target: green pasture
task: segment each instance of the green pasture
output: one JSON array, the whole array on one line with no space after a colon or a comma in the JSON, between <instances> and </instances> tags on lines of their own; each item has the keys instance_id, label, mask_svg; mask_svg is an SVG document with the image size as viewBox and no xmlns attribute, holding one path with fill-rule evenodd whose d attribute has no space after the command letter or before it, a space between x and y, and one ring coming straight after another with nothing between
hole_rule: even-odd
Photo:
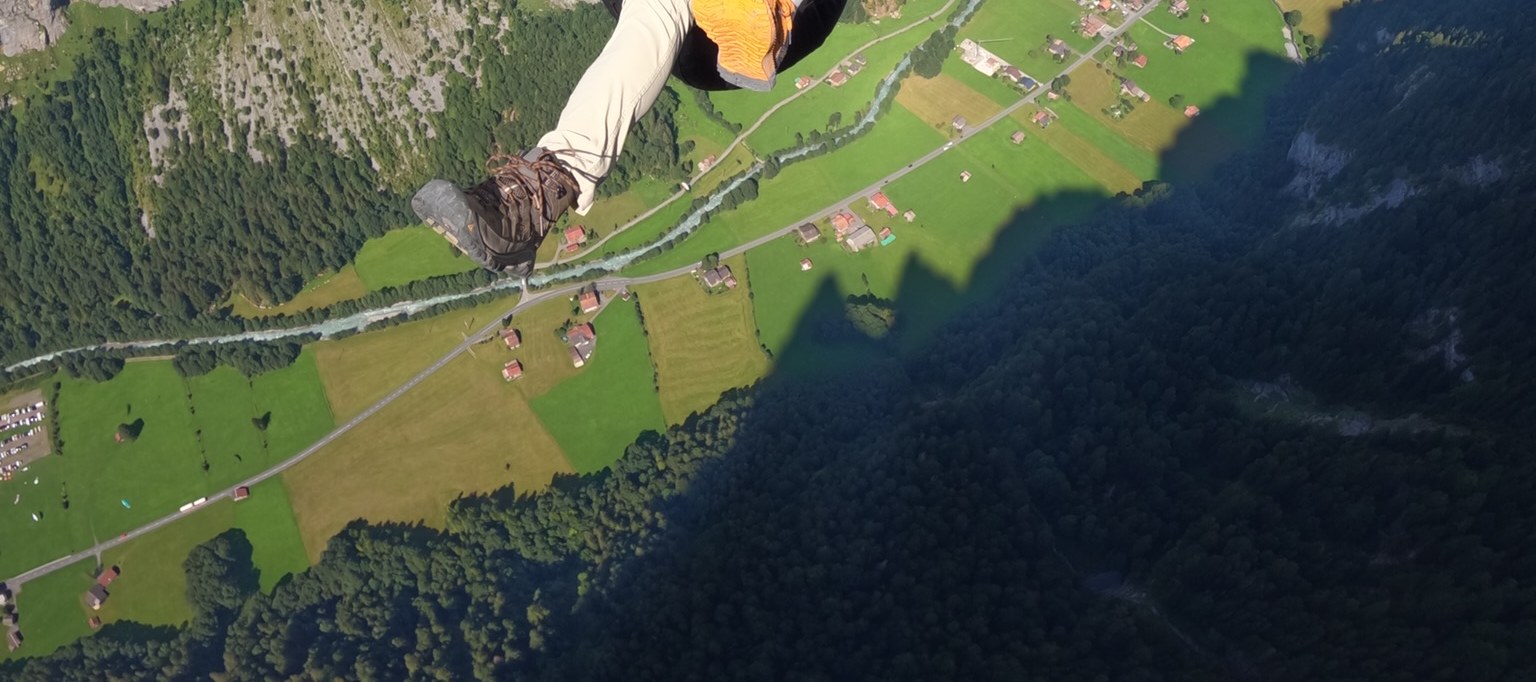
<instances>
[{"instance_id":1,"label":"green pasture","mask_svg":"<svg viewBox=\"0 0 1536 682\"><path fill-rule=\"evenodd\" d=\"M83 602L83 593L94 583L95 559L86 559L59 569L47 575L26 583L16 595L16 611L20 629L25 639L22 647L14 652L0 647L0 661L45 655L91 632L88 623L88 609Z\"/></svg>"},{"instance_id":2,"label":"green pasture","mask_svg":"<svg viewBox=\"0 0 1536 682\"><path fill-rule=\"evenodd\" d=\"M1065 65L1057 65L1045 49L1047 35L1064 40L1077 55L1092 48L1096 41L1082 37L1076 30L1076 22L1084 11L1069 0L985 1L976 14L958 34L958 38L975 40L984 48L1036 78L1048 80Z\"/></svg>"},{"instance_id":3,"label":"green pasture","mask_svg":"<svg viewBox=\"0 0 1536 682\"><path fill-rule=\"evenodd\" d=\"M368 290L376 291L438 276L468 271L477 267L470 259L462 255L441 236L426 226L413 226L393 230L381 236L368 240L355 257L356 273Z\"/></svg>"}]
</instances>

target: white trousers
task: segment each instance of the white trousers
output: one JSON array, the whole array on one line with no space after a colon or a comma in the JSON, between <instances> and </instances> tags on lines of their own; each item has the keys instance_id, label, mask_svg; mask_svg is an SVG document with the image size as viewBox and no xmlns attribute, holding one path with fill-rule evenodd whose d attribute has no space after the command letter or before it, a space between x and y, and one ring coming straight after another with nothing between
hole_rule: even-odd
<instances>
[{"instance_id":1,"label":"white trousers","mask_svg":"<svg viewBox=\"0 0 1536 682\"><path fill-rule=\"evenodd\" d=\"M556 128L543 136L537 145L552 153L570 169L580 188L575 213L585 215L593 206L596 185L608 174L620 154L631 126L652 107L670 74L685 37L693 24L689 0L625 0L615 29L607 44L579 81L562 112Z\"/></svg>"}]
</instances>

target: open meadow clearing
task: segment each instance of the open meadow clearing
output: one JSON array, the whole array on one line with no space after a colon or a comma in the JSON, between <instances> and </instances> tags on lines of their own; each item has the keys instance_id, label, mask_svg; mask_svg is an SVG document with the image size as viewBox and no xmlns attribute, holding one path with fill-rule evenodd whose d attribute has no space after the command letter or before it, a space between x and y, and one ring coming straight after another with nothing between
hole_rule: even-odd
<instances>
[{"instance_id":1,"label":"open meadow clearing","mask_svg":"<svg viewBox=\"0 0 1536 682\"><path fill-rule=\"evenodd\" d=\"M839 119L838 127L845 127L853 123L860 110L865 110L874 99L879 82L893 71L902 59L925 34L921 29L915 29L907 34L878 44L860 53L867 62L857 75L851 75L845 84L837 87L825 82L815 84L806 92L774 113L768 121L748 138L754 148L766 153L782 151L797 145L795 136L808 137L812 131L826 132L834 115Z\"/></svg>"},{"instance_id":2,"label":"open meadow clearing","mask_svg":"<svg viewBox=\"0 0 1536 682\"><path fill-rule=\"evenodd\" d=\"M989 77L964 62L958 52L952 53L944 62L940 72L943 76L956 80L1002 107L1013 104L1024 96L1013 84L996 77ZM1049 73L1029 74L1036 78L1048 78L1056 73L1061 67L1052 64L1053 68ZM910 79L902 87L908 87Z\"/></svg>"},{"instance_id":3,"label":"open meadow clearing","mask_svg":"<svg viewBox=\"0 0 1536 682\"><path fill-rule=\"evenodd\" d=\"M679 424L691 414L713 405L723 391L751 384L768 372L769 360L758 345L756 323L749 294L749 276L745 255L723 260L740 283L736 289L709 293L693 277L679 277L637 288L651 351L658 373L662 412L668 424Z\"/></svg>"},{"instance_id":4,"label":"open meadow clearing","mask_svg":"<svg viewBox=\"0 0 1536 682\"><path fill-rule=\"evenodd\" d=\"M558 445L542 427L520 394L499 375L499 362L490 367L466 354L443 367L439 372L283 475L308 557L317 560L328 539L354 519L384 522L441 524L450 502L460 496L491 491L510 484L524 492L545 487L554 475L571 471ZM488 343L476 355L490 356L497 350Z\"/></svg>"},{"instance_id":5,"label":"open meadow clearing","mask_svg":"<svg viewBox=\"0 0 1536 682\"><path fill-rule=\"evenodd\" d=\"M368 289L359 278L354 265L348 265L335 272L318 277L311 281L292 299L279 305L259 307L243 294L235 294L230 301L233 314L250 319L273 316L281 314L291 315L311 309L324 308L341 301L356 299L367 293Z\"/></svg>"},{"instance_id":6,"label":"open meadow clearing","mask_svg":"<svg viewBox=\"0 0 1536 682\"><path fill-rule=\"evenodd\" d=\"M82 593L94 583L95 559L87 559L58 569L47 575L26 583L16 595L16 607L19 625L25 638L23 647L14 652L0 647L0 662L27 656L42 656L90 633Z\"/></svg>"},{"instance_id":7,"label":"open meadow clearing","mask_svg":"<svg viewBox=\"0 0 1536 682\"><path fill-rule=\"evenodd\" d=\"M1098 182L1111 193L1128 192L1140 187L1143 180L1151 179L1152 172L1139 175L1120 163L1089 139L1078 135L1072 127L1059 120L1044 129L1030 122L1029 117L1036 109L1032 107L1025 107L1010 116L1017 126L1017 130L1025 131L1026 139L1022 144L1045 144Z\"/></svg>"},{"instance_id":8,"label":"open meadow clearing","mask_svg":"<svg viewBox=\"0 0 1536 682\"><path fill-rule=\"evenodd\" d=\"M1144 152L1149 158L1154 158L1172 146L1180 131L1189 125L1189 120L1179 111L1168 104L1166 94L1161 100L1155 95L1149 102L1136 102L1134 110L1121 119L1115 119L1104 113L1104 109L1115 105L1120 97L1117 77L1108 71L1095 67L1085 67L1074 72L1067 91L1071 96L1071 102L1060 101L1048 103L1051 110L1061 116L1068 126L1091 140L1113 155L1122 154L1117 145L1095 133L1095 126L1084 123L1082 117L1074 117L1066 111L1076 106L1085 116L1094 120L1103 128L1122 136Z\"/></svg>"},{"instance_id":9,"label":"open meadow clearing","mask_svg":"<svg viewBox=\"0 0 1536 682\"><path fill-rule=\"evenodd\" d=\"M504 314L516 302L513 294L472 308L454 311L338 340L322 341L310 345L333 414L339 422L349 419L429 365L439 357L463 341L463 334L473 331Z\"/></svg>"},{"instance_id":10,"label":"open meadow clearing","mask_svg":"<svg viewBox=\"0 0 1536 682\"><path fill-rule=\"evenodd\" d=\"M398 286L422 279L468 271L476 267L473 261L460 253L441 236L427 226L412 226L396 229L367 241L358 253L354 261L357 274L368 290L375 291Z\"/></svg>"},{"instance_id":11,"label":"open meadow clearing","mask_svg":"<svg viewBox=\"0 0 1536 682\"><path fill-rule=\"evenodd\" d=\"M630 275L660 272L696 261L711 252L718 252L799 220L831 203L863 188L904 165L911 159L942 144L945 138L902 107L894 106L865 135L833 153L787 165L774 179L761 181L759 198L715 217L676 248L626 270Z\"/></svg>"},{"instance_id":12,"label":"open meadow clearing","mask_svg":"<svg viewBox=\"0 0 1536 682\"><path fill-rule=\"evenodd\" d=\"M613 300L592 323L597 335L596 351L577 374L530 401L533 411L564 452L572 468L578 473L595 472L611 464L643 430L662 430L665 424L654 383L655 375L635 301Z\"/></svg>"},{"instance_id":13,"label":"open meadow clearing","mask_svg":"<svg viewBox=\"0 0 1536 682\"><path fill-rule=\"evenodd\" d=\"M957 134L951 125L955 116L963 116L970 125L978 124L1002 110L1002 106L953 77L941 73L932 79L911 76L904 81L896 97L896 102L942 134L952 136Z\"/></svg>"},{"instance_id":14,"label":"open meadow clearing","mask_svg":"<svg viewBox=\"0 0 1536 682\"><path fill-rule=\"evenodd\" d=\"M1207 109L1219 100L1244 94L1251 58L1258 55L1284 56L1283 19L1273 3L1254 0L1220 4L1202 0L1194 0L1189 16L1181 19L1163 11L1153 12L1128 32L1149 59L1145 69L1130 68L1125 72L1153 97L1153 102L1165 104L1170 96L1181 93L1187 102ZM1181 54L1163 46L1169 35L1188 35L1195 43ZM1199 18L1203 10L1210 13L1211 23L1202 23Z\"/></svg>"}]
</instances>

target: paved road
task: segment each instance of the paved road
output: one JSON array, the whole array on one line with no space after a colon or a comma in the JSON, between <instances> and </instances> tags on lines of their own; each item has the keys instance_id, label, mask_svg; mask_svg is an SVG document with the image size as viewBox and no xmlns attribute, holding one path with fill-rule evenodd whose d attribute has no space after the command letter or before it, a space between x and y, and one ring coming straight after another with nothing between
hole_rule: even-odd
<instances>
[{"instance_id":1,"label":"paved road","mask_svg":"<svg viewBox=\"0 0 1536 682\"><path fill-rule=\"evenodd\" d=\"M357 415L300 452L261 473L208 497L206 503L190 510L169 515L94 546L44 564L8 580L6 584L13 589L27 581L102 552L166 526L217 501L232 497L235 487L251 486L281 474L339 438L428 378L473 346L497 331L503 318L550 299L569 296L592 283L578 282L536 292L525 292L517 304L489 322L432 364ZM828 217L849 203L860 200L889 183L908 174L952 148L954 141L937 148L872 184L804 218L721 253L722 258L741 254L788 235L799 225ZM664 272L636 277L604 277L597 281L599 288L611 289L655 282L689 274L700 264L692 263ZM1034 101L1044 89L1044 85L977 125L967 127L962 133L962 137L978 132L1004 119L1018 109ZM1116 36L1157 5L1155 1L1124 21L1122 27L1059 72L1068 73L1087 62Z\"/></svg>"}]
</instances>

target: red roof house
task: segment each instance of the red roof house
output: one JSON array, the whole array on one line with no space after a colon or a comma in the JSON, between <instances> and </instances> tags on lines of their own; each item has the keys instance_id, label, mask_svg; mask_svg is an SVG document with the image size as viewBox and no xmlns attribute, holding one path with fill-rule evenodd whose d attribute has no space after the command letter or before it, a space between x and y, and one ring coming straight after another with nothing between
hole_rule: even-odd
<instances>
[{"instance_id":1,"label":"red roof house","mask_svg":"<svg viewBox=\"0 0 1536 682\"><path fill-rule=\"evenodd\" d=\"M246 499L250 496L250 489L246 486L240 486L235 489L233 495L234 501L240 501Z\"/></svg>"},{"instance_id":2,"label":"red roof house","mask_svg":"<svg viewBox=\"0 0 1536 682\"><path fill-rule=\"evenodd\" d=\"M519 360L512 360L504 365L502 372L503 380L510 381L518 379L523 375L523 368Z\"/></svg>"},{"instance_id":3,"label":"red roof house","mask_svg":"<svg viewBox=\"0 0 1536 682\"><path fill-rule=\"evenodd\" d=\"M597 310L600 306L600 298L596 291L589 290L581 293L579 300L579 305L582 312L587 313Z\"/></svg>"},{"instance_id":4,"label":"red roof house","mask_svg":"<svg viewBox=\"0 0 1536 682\"><path fill-rule=\"evenodd\" d=\"M1196 117L1200 114L1200 110L1198 106L1192 105L1188 105L1184 111L1184 115L1188 118L1192 118Z\"/></svg>"},{"instance_id":5,"label":"red roof house","mask_svg":"<svg viewBox=\"0 0 1536 682\"><path fill-rule=\"evenodd\" d=\"M514 350L520 347L521 339L519 330L515 329L507 329L502 331L501 336L504 342L509 350Z\"/></svg>"},{"instance_id":6,"label":"red roof house","mask_svg":"<svg viewBox=\"0 0 1536 682\"><path fill-rule=\"evenodd\" d=\"M103 587L108 586L118 578L120 574L120 569L116 566L110 566L102 570L97 579L97 584Z\"/></svg>"},{"instance_id":7,"label":"red roof house","mask_svg":"<svg viewBox=\"0 0 1536 682\"><path fill-rule=\"evenodd\" d=\"M1138 54L1136 58L1131 61L1133 65L1139 68L1145 68L1148 63L1148 57L1144 54Z\"/></svg>"},{"instance_id":8,"label":"red roof house","mask_svg":"<svg viewBox=\"0 0 1536 682\"><path fill-rule=\"evenodd\" d=\"M840 239L851 229L855 223L855 216L847 211L840 211L832 217L832 224L836 232L836 236Z\"/></svg>"},{"instance_id":9,"label":"red roof house","mask_svg":"<svg viewBox=\"0 0 1536 682\"><path fill-rule=\"evenodd\" d=\"M584 227L580 225L573 225L566 229L564 235L567 244L578 245L584 243L587 237Z\"/></svg>"},{"instance_id":10,"label":"red roof house","mask_svg":"<svg viewBox=\"0 0 1536 682\"><path fill-rule=\"evenodd\" d=\"M847 83L849 76L841 70L837 70L827 77L826 82L834 87L839 87Z\"/></svg>"},{"instance_id":11,"label":"red roof house","mask_svg":"<svg viewBox=\"0 0 1536 682\"><path fill-rule=\"evenodd\" d=\"M583 323L574 326L569 329L566 334L567 341L573 344L595 340L595 332L592 326L588 323Z\"/></svg>"},{"instance_id":12,"label":"red roof house","mask_svg":"<svg viewBox=\"0 0 1536 682\"><path fill-rule=\"evenodd\" d=\"M889 215L894 216L898 213L897 209L883 192L877 192L869 197L869 203L872 208L886 211Z\"/></svg>"}]
</instances>

